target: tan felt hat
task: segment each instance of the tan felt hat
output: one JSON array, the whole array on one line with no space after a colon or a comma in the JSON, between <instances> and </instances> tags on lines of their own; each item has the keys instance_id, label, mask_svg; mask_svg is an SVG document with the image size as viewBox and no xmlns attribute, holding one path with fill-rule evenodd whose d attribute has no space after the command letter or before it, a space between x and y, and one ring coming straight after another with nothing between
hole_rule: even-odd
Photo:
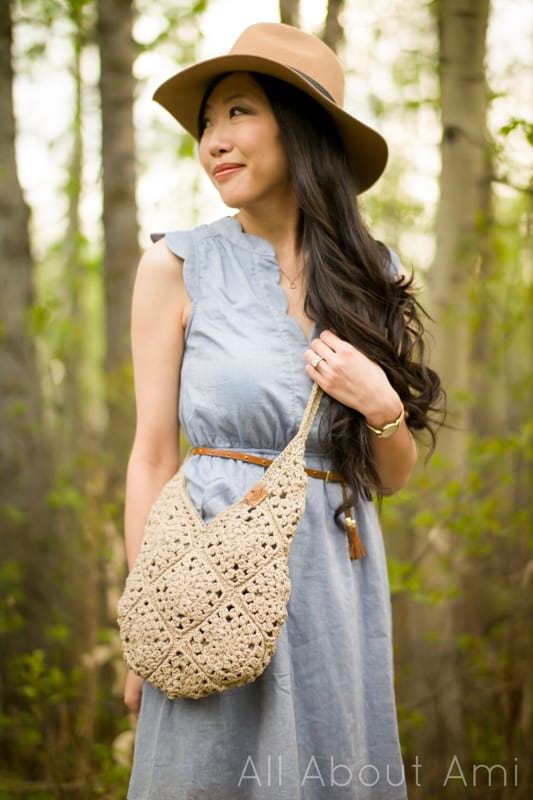
<instances>
[{"instance_id":1,"label":"tan felt hat","mask_svg":"<svg viewBox=\"0 0 533 800\"><path fill-rule=\"evenodd\" d=\"M227 55L201 61L178 72L161 84L154 93L153 99L161 105L198 141L198 114L205 90L210 82L220 73L238 71L254 71L281 79L304 91L322 106L332 117L344 144L349 162L356 180L358 193L365 191L376 182L385 169L388 155L388 147L382 135L343 110L345 78L343 68L335 53L317 37L288 24L264 22L251 25L242 32Z\"/></svg>"}]
</instances>

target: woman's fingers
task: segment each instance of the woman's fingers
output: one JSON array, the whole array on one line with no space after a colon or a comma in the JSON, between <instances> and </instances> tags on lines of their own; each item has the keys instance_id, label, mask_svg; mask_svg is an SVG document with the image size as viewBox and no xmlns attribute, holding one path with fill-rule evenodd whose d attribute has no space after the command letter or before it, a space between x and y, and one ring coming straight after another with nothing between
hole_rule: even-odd
<instances>
[{"instance_id":1,"label":"woman's fingers","mask_svg":"<svg viewBox=\"0 0 533 800\"><path fill-rule=\"evenodd\" d=\"M138 714L140 707L142 692L143 679L131 670L129 670L126 679L124 693L124 704L134 713Z\"/></svg>"}]
</instances>

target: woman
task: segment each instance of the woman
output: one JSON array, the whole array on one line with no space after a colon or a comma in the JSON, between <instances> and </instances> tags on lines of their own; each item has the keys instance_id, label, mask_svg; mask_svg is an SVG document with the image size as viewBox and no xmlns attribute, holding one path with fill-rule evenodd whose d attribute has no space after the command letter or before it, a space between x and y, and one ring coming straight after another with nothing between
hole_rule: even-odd
<instances>
[{"instance_id":1,"label":"woman","mask_svg":"<svg viewBox=\"0 0 533 800\"><path fill-rule=\"evenodd\" d=\"M190 66L161 85L154 96L199 140L199 160L226 205L238 213L189 230L152 236L158 241L141 258L133 296L132 338L138 423L126 481L126 542L130 569L140 548L145 518L158 493L179 466L179 423L183 426L193 449L185 464L189 493L206 522L243 495L263 475L264 467L243 456L275 457L297 431L314 380L325 392L306 444L306 465L321 472L308 483L305 512L290 549L291 596L274 657L255 682L200 699L169 700L159 689L129 672L124 702L139 715L128 800L259 800L374 799L399 800L406 797L394 698L390 600L384 545L372 497L395 492L407 483L418 456L411 429L428 429L436 442L428 417L442 393L437 375L423 363L423 328L409 282L397 275L398 258L370 235L359 214L355 197L376 181L386 165L387 149L382 137L343 110L344 73L334 53L317 38L285 24L260 23L245 29L228 55ZM343 475L351 495L344 497L341 483L327 480L328 470Z\"/></svg>"}]
</instances>

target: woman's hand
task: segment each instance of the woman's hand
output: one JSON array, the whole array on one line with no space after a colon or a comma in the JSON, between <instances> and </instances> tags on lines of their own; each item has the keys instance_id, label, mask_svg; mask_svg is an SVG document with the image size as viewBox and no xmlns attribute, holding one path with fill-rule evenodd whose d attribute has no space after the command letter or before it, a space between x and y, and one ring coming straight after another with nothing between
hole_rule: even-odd
<instances>
[{"instance_id":1,"label":"woman's hand","mask_svg":"<svg viewBox=\"0 0 533 800\"><path fill-rule=\"evenodd\" d=\"M138 714L140 707L142 693L143 679L131 670L129 670L126 679L124 693L124 703L133 713Z\"/></svg>"},{"instance_id":2,"label":"woman's hand","mask_svg":"<svg viewBox=\"0 0 533 800\"><path fill-rule=\"evenodd\" d=\"M320 334L320 338L311 340L311 349L305 350L304 357L307 363L305 369L308 375L326 392L340 402L359 411L371 425L378 427L396 418L401 410L402 404L399 396L390 383L382 368L350 343L341 339L330 330L326 329ZM319 356L324 357L315 368L310 363Z\"/></svg>"},{"instance_id":3,"label":"woman's hand","mask_svg":"<svg viewBox=\"0 0 533 800\"><path fill-rule=\"evenodd\" d=\"M397 419L402 409L401 399L390 383L383 369L351 344L341 339L330 330L324 330L319 337L311 342L311 349L305 350L306 372L322 389L340 402L359 411L365 417L368 424L379 429ZM412 473L418 457L416 444L404 417L395 436L382 439L372 434L370 440L381 488L384 494L392 494L404 486ZM321 355L325 358L314 369L310 362Z\"/></svg>"}]
</instances>

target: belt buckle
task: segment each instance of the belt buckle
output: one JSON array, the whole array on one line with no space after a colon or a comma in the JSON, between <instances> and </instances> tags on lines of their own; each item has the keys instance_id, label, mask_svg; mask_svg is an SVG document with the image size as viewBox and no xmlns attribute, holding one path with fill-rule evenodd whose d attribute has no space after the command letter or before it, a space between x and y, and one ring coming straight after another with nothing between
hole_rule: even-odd
<instances>
[{"instance_id":1,"label":"belt buckle","mask_svg":"<svg viewBox=\"0 0 533 800\"><path fill-rule=\"evenodd\" d=\"M332 472L328 469L326 472L325 482L327 483L330 479L330 472Z\"/></svg>"}]
</instances>

